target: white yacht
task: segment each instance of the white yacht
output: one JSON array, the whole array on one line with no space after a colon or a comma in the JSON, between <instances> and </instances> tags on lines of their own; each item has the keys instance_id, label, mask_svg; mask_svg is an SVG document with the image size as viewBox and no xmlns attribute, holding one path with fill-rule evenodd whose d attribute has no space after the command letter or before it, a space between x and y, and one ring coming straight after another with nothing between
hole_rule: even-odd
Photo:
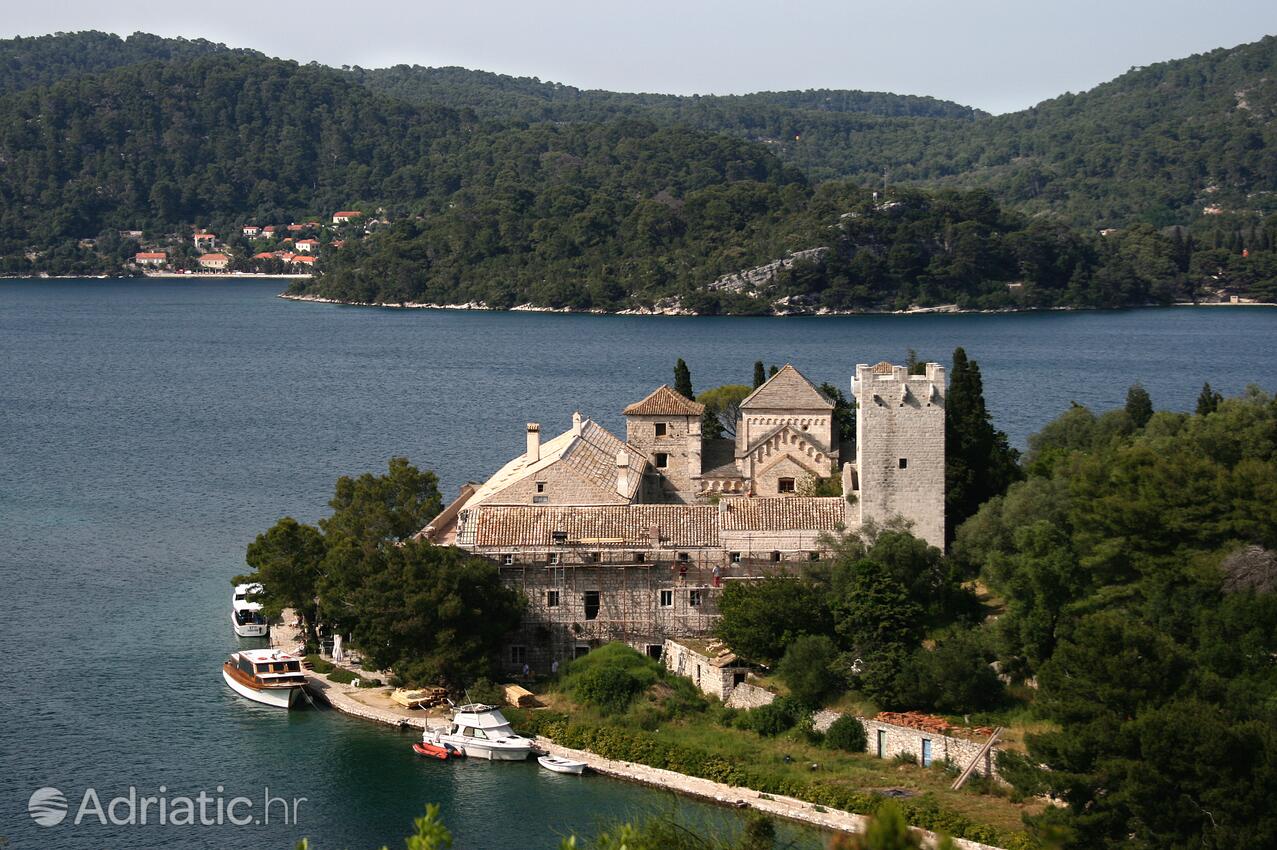
<instances>
[{"instance_id":1,"label":"white yacht","mask_svg":"<svg viewBox=\"0 0 1277 850\"><path fill-rule=\"evenodd\" d=\"M301 660L296 656L274 649L255 649L234 652L224 664L222 672L225 681L235 692L251 700L267 705L283 708L292 708L301 698L306 679L301 667Z\"/></svg>"},{"instance_id":2,"label":"white yacht","mask_svg":"<svg viewBox=\"0 0 1277 850\"><path fill-rule=\"evenodd\" d=\"M468 757L495 760L507 760L514 761L526 759L532 751L532 741L513 732L508 721L496 707L482 704L469 704L458 707L449 727L430 737L432 741L442 745L450 744L462 748Z\"/></svg>"},{"instance_id":3,"label":"white yacht","mask_svg":"<svg viewBox=\"0 0 1277 850\"><path fill-rule=\"evenodd\" d=\"M261 612L261 603L248 601L248 595L262 592L262 585L257 583L237 584L234 589L232 604L232 624L235 634L240 637L266 637L270 628Z\"/></svg>"}]
</instances>

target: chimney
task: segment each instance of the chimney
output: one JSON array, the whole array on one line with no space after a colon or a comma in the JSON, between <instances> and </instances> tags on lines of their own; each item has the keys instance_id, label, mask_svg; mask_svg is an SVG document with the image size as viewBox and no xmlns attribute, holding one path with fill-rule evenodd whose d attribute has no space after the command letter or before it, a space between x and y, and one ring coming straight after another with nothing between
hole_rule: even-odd
<instances>
[{"instance_id":1,"label":"chimney","mask_svg":"<svg viewBox=\"0 0 1277 850\"><path fill-rule=\"evenodd\" d=\"M574 411L572 418L572 430L575 435L580 436L582 432L582 417L579 411Z\"/></svg>"},{"instance_id":2,"label":"chimney","mask_svg":"<svg viewBox=\"0 0 1277 850\"><path fill-rule=\"evenodd\" d=\"M628 498L630 480L629 457L626 451L622 450L617 452L615 463L617 471L616 486L617 494Z\"/></svg>"},{"instance_id":3,"label":"chimney","mask_svg":"<svg viewBox=\"0 0 1277 850\"><path fill-rule=\"evenodd\" d=\"M538 423L527 423L527 445L526 456L529 463L535 463L539 461L540 457L540 427Z\"/></svg>"}]
</instances>

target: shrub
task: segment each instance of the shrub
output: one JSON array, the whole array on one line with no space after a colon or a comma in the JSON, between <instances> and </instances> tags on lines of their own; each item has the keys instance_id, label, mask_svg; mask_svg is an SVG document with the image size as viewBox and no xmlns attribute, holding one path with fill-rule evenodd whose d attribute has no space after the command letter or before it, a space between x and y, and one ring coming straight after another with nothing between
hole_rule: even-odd
<instances>
[{"instance_id":1,"label":"shrub","mask_svg":"<svg viewBox=\"0 0 1277 850\"><path fill-rule=\"evenodd\" d=\"M499 706L504 704L505 696L502 688L488 679L480 677L467 690L468 701Z\"/></svg>"},{"instance_id":2,"label":"shrub","mask_svg":"<svg viewBox=\"0 0 1277 850\"><path fill-rule=\"evenodd\" d=\"M619 714L627 710L630 704L642 689L642 682L625 670L617 667L595 667L575 676L570 689L571 695L580 702L594 706L605 714Z\"/></svg>"},{"instance_id":3,"label":"shrub","mask_svg":"<svg viewBox=\"0 0 1277 850\"><path fill-rule=\"evenodd\" d=\"M857 718L851 715L843 715L835 720L826 732L825 741L828 746L849 752L865 752L867 744L867 736L862 722Z\"/></svg>"},{"instance_id":4,"label":"shrub","mask_svg":"<svg viewBox=\"0 0 1277 850\"><path fill-rule=\"evenodd\" d=\"M806 706L817 707L840 688L841 682L832 668L839 655L838 649L830 638L824 635L808 635L796 639L788 647L777 668L777 674L787 686L795 699Z\"/></svg>"},{"instance_id":5,"label":"shrub","mask_svg":"<svg viewBox=\"0 0 1277 850\"><path fill-rule=\"evenodd\" d=\"M750 730L766 737L778 735L794 726L802 712L800 707L794 700L781 696L771 703L742 713L737 720L737 727Z\"/></svg>"}]
</instances>

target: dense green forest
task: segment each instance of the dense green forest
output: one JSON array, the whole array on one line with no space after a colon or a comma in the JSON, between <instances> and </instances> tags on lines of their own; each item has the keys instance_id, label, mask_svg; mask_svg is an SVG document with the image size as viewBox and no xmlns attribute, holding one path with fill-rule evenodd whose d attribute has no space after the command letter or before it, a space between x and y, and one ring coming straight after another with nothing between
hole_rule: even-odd
<instances>
[{"instance_id":1,"label":"dense green forest","mask_svg":"<svg viewBox=\"0 0 1277 850\"><path fill-rule=\"evenodd\" d=\"M352 69L350 73L374 89L417 103L438 102L470 107L486 116L527 121L601 121L620 115L636 115L765 142L776 155L816 179L852 178L861 183L881 183L885 171L892 181L989 188L1001 199L1032 213L1047 212L1079 226L1109 227L1143 221L1157 225L1188 224L1210 203L1237 210L1277 211L1277 160L1274 116L1277 112L1277 38L1268 37L1254 43L1136 69L1088 92L1063 95L1019 112L993 117L945 101L850 91L781 92L729 97L681 97L584 91L572 87L455 68L436 69L402 66L377 70Z\"/></svg>"},{"instance_id":2,"label":"dense green forest","mask_svg":"<svg viewBox=\"0 0 1277 850\"><path fill-rule=\"evenodd\" d=\"M144 243L174 250L196 226L214 229L241 258L250 246L231 241L241 225L322 219L336 209L358 208L393 223L365 237L361 227L341 235L346 248L321 252L320 276L305 292L356 302L530 304L568 309L668 309L709 313L820 312L957 305L972 308L1131 305L1211 297L1222 291L1272 298L1277 284L1277 218L1272 214L1274 85L1270 78L1277 38L1138 70L1083 95L1062 97L1021 113L992 117L939 101L851 91L786 92L711 98L598 92L459 69L338 69L292 63L205 42L83 33L0 42L0 274L119 272ZM793 255L800 258L761 273L731 275Z\"/></svg>"}]
</instances>

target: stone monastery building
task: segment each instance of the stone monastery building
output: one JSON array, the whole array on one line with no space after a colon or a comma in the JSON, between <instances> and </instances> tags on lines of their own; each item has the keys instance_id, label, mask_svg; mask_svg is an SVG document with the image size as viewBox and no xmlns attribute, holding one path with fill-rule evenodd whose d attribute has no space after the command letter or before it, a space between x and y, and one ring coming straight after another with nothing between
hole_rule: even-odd
<instances>
[{"instance_id":1,"label":"stone monastery building","mask_svg":"<svg viewBox=\"0 0 1277 850\"><path fill-rule=\"evenodd\" d=\"M570 429L543 442L539 423L528 423L526 450L481 484L470 484L420 535L439 545L455 545L499 564L505 582L522 590L530 602L524 625L508 646L507 665L545 669L608 641L623 640L658 657L666 639L707 634L714 622L718 595L726 582L746 580L821 558L839 533L900 517L912 523L914 534L936 546L944 546L945 368L930 362L920 376L886 362L857 366L850 388L857 405L855 445L839 444L832 401L789 364L742 401L734 439L704 439L700 430L704 407L663 385L624 410L625 439L575 412ZM843 496L800 496L805 480L839 475Z\"/></svg>"}]
</instances>

